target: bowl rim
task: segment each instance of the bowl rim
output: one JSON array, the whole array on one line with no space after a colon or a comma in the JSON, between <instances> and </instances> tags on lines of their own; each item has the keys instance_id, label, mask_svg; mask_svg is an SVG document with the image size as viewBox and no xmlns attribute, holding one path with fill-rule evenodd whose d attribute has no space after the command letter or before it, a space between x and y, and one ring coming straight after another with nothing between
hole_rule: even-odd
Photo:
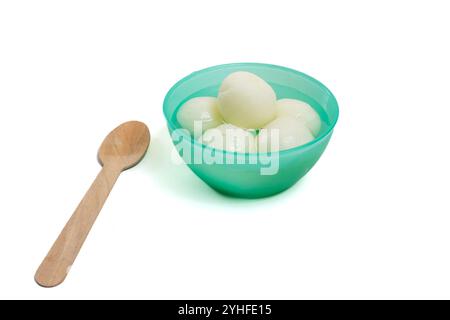
<instances>
[{"instance_id":1,"label":"bowl rim","mask_svg":"<svg viewBox=\"0 0 450 320\"><path fill-rule=\"evenodd\" d=\"M289 154L301 150L318 143L327 137L333 130L339 118L340 113L339 109L339 105L335 96L323 83L312 77L304 73L297 70L282 66L273 64L253 62L240 62L238 63L231 63L216 65L195 71L184 77L175 83L166 94L163 103L163 112L168 125L172 130L181 129L172 122L171 117L165 112L168 108L168 101L175 90L185 82L198 75L206 72L213 71L230 67L249 66L256 66L267 67L291 73L297 76L299 76L318 85L334 100L336 108L336 115L327 130L317 137L316 137L311 141L305 144L293 148L277 151L276 151L280 156ZM257 156L260 154L272 154L272 152L259 152L249 153L235 152L222 149L217 149L201 143L196 140L189 133L188 137L191 144L200 146L204 149L216 150L215 152L219 151L226 155L241 156Z\"/></svg>"}]
</instances>

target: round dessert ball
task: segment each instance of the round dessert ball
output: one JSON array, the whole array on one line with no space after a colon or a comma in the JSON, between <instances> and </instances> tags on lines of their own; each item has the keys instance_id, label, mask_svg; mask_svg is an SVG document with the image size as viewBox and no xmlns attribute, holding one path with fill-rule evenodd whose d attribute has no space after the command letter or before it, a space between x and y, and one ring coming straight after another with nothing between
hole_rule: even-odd
<instances>
[{"instance_id":1,"label":"round dessert ball","mask_svg":"<svg viewBox=\"0 0 450 320\"><path fill-rule=\"evenodd\" d=\"M270 123L264 128L260 130L257 143L259 152L274 152L288 149L305 144L313 140L314 137L303 121L291 116L281 116Z\"/></svg>"},{"instance_id":2,"label":"round dessert ball","mask_svg":"<svg viewBox=\"0 0 450 320\"><path fill-rule=\"evenodd\" d=\"M246 153L251 153L256 152L256 142L255 138L253 134L243 129L230 124L222 124L216 128L210 129L203 134L199 140L202 143L217 149L221 149L233 152Z\"/></svg>"},{"instance_id":3,"label":"round dessert ball","mask_svg":"<svg viewBox=\"0 0 450 320\"><path fill-rule=\"evenodd\" d=\"M228 75L224 80L219 90L218 98L219 102L219 110L225 122L227 122L242 128L253 129L257 129L262 127L274 119L276 115L276 94L270 85L262 79L254 74L247 72L239 71Z\"/></svg>"},{"instance_id":4,"label":"round dessert ball","mask_svg":"<svg viewBox=\"0 0 450 320\"><path fill-rule=\"evenodd\" d=\"M177 121L182 127L190 131L191 134L196 138L200 136L204 132L209 129L216 127L223 123L223 121L218 109L218 99L214 97L197 97L189 100L182 105L177 114ZM198 132L195 132L195 124L198 128Z\"/></svg>"},{"instance_id":5,"label":"round dessert ball","mask_svg":"<svg viewBox=\"0 0 450 320\"><path fill-rule=\"evenodd\" d=\"M321 120L319 115L310 105L305 102L299 100L293 99L281 99L277 101L277 116L292 116L297 118L303 121L306 126L311 132L315 136L317 136L320 130L321 126Z\"/></svg>"}]
</instances>

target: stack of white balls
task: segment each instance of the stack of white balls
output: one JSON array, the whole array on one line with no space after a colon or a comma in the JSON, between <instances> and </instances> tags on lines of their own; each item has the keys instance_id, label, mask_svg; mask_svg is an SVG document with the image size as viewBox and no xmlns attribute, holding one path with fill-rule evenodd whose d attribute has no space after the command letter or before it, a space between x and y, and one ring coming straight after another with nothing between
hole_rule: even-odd
<instances>
[{"instance_id":1,"label":"stack of white balls","mask_svg":"<svg viewBox=\"0 0 450 320\"><path fill-rule=\"evenodd\" d=\"M308 104L302 101L293 99L281 99L277 101L275 92L269 84L254 74L247 72L240 71L231 74L225 78L220 88L218 97L196 97L183 104L177 114L177 120L182 127L188 129L192 135L202 143L218 149L223 149L234 152L250 153L259 152L271 152L289 149L312 141L320 131L321 121L316 111ZM194 123L201 124L202 130L197 133L194 129ZM279 141L274 144L270 137L278 137ZM272 130L277 130L277 134L272 136Z\"/></svg>"}]
</instances>

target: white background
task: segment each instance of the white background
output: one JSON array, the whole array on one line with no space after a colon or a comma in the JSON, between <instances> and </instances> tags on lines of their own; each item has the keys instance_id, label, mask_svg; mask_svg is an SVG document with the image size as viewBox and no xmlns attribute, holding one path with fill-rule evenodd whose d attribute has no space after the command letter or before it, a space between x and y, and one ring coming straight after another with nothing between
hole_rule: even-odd
<instances>
[{"instance_id":1,"label":"white background","mask_svg":"<svg viewBox=\"0 0 450 320\"><path fill-rule=\"evenodd\" d=\"M258 298L450 298L449 119L450 62L448 2L444 1L176 1L3 1L0 5L0 166L0 298L145 298L149 299ZM279 64L306 72L326 84L338 99L342 113L329 147L313 170L298 185L275 197L259 200L230 199L214 192L185 167L170 163L171 146L162 112L163 96L175 82L193 71L217 64L248 61ZM32 279L36 269L99 170L95 154L104 136L119 123L135 118L148 123L153 137L149 152L141 164L121 175L65 283L54 289L39 288Z\"/></svg>"}]
</instances>

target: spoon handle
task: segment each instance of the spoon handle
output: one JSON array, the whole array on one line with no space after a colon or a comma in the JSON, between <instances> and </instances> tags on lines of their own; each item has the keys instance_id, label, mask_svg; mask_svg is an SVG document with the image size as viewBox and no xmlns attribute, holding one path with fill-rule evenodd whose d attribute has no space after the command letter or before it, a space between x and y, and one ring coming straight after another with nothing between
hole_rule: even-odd
<instances>
[{"instance_id":1,"label":"spoon handle","mask_svg":"<svg viewBox=\"0 0 450 320\"><path fill-rule=\"evenodd\" d=\"M97 217L105 202L121 171L115 168L104 166L81 201L74 213L67 223L35 274L35 281L40 285L44 287L53 287L62 283L68 273Z\"/></svg>"}]
</instances>

